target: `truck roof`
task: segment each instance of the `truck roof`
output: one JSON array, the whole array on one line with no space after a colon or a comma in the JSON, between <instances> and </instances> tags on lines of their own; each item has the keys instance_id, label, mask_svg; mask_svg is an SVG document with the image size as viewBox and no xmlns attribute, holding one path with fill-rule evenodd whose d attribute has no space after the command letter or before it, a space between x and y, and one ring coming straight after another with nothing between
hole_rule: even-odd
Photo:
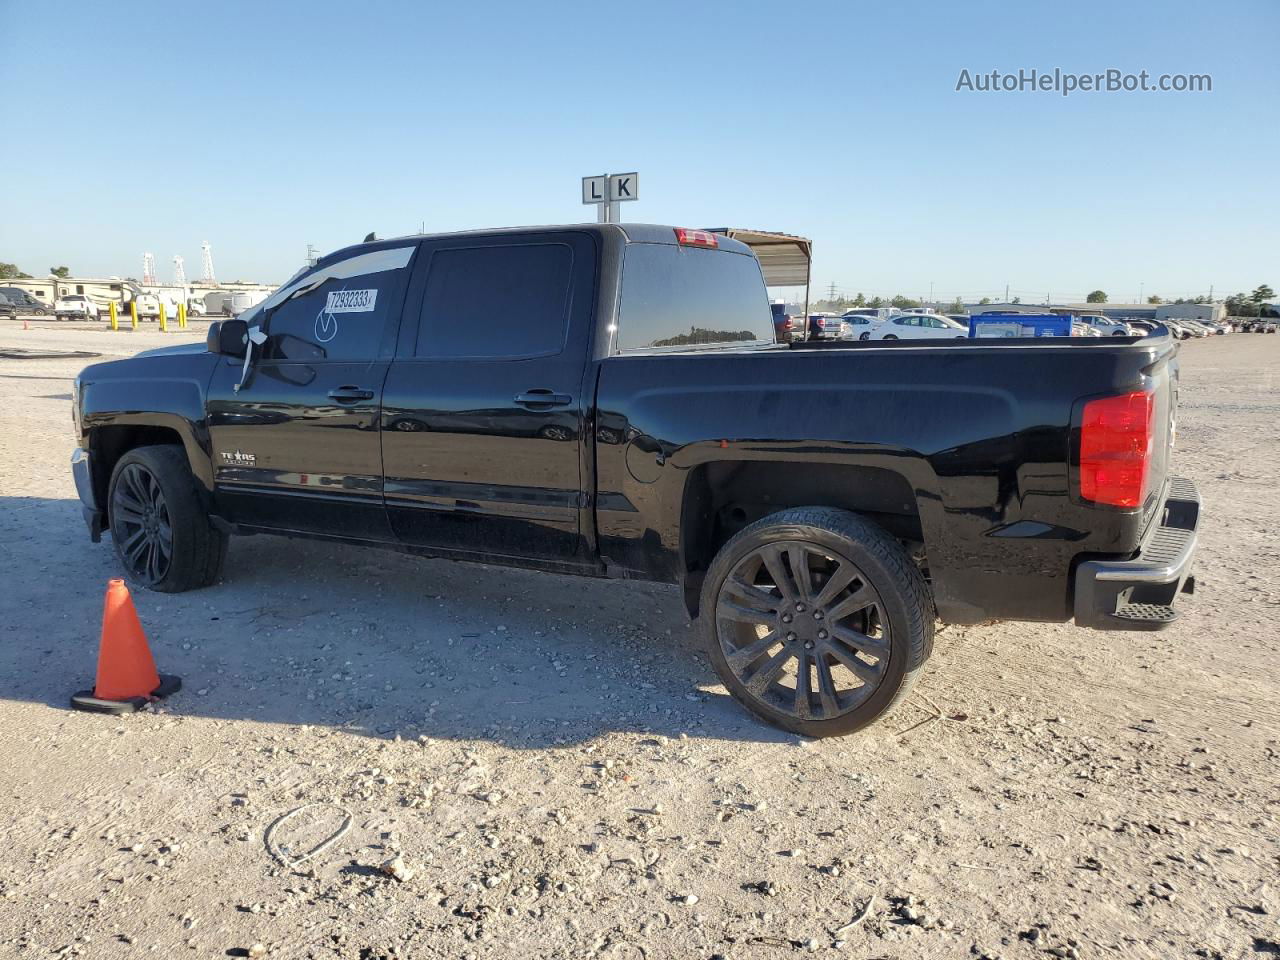
<instances>
[{"instance_id":1,"label":"truck roof","mask_svg":"<svg viewBox=\"0 0 1280 960\"><path fill-rule=\"evenodd\" d=\"M402 247L409 241L519 235L563 231L585 232L601 236L620 237L625 242L676 244L675 226L637 223L602 224L598 223L579 223L575 224L521 226L424 234L415 234L354 244L334 251L318 259L317 265L325 265L336 260L345 258L355 253ZM749 246L737 240L718 233L717 239L718 249L741 254L753 254Z\"/></svg>"}]
</instances>

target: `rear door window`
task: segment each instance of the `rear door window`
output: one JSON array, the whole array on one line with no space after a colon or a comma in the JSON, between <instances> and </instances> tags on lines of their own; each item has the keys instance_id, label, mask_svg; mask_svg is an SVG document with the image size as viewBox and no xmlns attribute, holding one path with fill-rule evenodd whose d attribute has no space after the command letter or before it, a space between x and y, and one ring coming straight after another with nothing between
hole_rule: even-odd
<instances>
[{"instance_id":1,"label":"rear door window","mask_svg":"<svg viewBox=\"0 0 1280 960\"><path fill-rule=\"evenodd\" d=\"M534 242L438 249L431 255L420 315L414 355L421 358L517 359L556 355L564 350L570 315L574 269L574 250L567 242Z\"/></svg>"}]
</instances>

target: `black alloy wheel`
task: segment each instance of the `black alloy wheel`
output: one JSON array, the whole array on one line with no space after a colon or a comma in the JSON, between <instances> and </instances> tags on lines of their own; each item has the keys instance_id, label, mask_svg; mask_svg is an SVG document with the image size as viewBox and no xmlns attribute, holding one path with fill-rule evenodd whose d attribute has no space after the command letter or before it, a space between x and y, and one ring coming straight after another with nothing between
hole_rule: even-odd
<instances>
[{"instance_id":1,"label":"black alloy wheel","mask_svg":"<svg viewBox=\"0 0 1280 960\"><path fill-rule=\"evenodd\" d=\"M184 448L177 443L137 447L126 451L114 465L106 494L107 520L116 552L128 578L134 583L159 592L174 593L214 584L219 579L227 551L228 534L213 524L199 490Z\"/></svg>"},{"instance_id":2,"label":"black alloy wheel","mask_svg":"<svg viewBox=\"0 0 1280 960\"><path fill-rule=\"evenodd\" d=\"M699 613L708 657L728 692L756 714L780 727L809 736L841 735L860 729L892 710L904 699L932 649L934 615L932 598L923 576L900 544L879 526L854 513L827 507L796 507L762 518L733 536L713 559L703 584Z\"/></svg>"},{"instance_id":3,"label":"black alloy wheel","mask_svg":"<svg viewBox=\"0 0 1280 960\"><path fill-rule=\"evenodd\" d=\"M891 657L890 628L883 615L883 601L862 571L849 559L806 542L780 540L748 553L736 566L722 586L715 611L722 650L729 666L743 686L761 702L797 720L833 720L867 701L882 683Z\"/></svg>"},{"instance_id":4,"label":"black alloy wheel","mask_svg":"<svg viewBox=\"0 0 1280 960\"><path fill-rule=\"evenodd\" d=\"M142 463L130 463L121 470L114 485L110 512L111 532L120 556L132 579L148 587L153 587L164 580L172 563L174 544L169 509L158 479Z\"/></svg>"}]
</instances>

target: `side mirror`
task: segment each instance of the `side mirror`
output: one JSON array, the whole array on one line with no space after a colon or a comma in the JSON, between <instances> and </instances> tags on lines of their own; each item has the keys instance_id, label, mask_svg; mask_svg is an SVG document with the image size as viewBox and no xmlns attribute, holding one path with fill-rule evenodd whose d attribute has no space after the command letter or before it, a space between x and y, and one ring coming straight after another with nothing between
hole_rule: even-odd
<instances>
[{"instance_id":1,"label":"side mirror","mask_svg":"<svg viewBox=\"0 0 1280 960\"><path fill-rule=\"evenodd\" d=\"M236 318L212 322L208 330L206 344L207 350L211 353L230 357L241 358L245 355L248 342L248 324L244 321Z\"/></svg>"}]
</instances>

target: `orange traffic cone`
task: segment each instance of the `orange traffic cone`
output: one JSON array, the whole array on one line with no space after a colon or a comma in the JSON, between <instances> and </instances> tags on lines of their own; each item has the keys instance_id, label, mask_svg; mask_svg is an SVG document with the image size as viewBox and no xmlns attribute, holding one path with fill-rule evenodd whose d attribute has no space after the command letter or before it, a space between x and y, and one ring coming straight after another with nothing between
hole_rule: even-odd
<instances>
[{"instance_id":1,"label":"orange traffic cone","mask_svg":"<svg viewBox=\"0 0 1280 960\"><path fill-rule=\"evenodd\" d=\"M178 677L159 675L127 587L122 579L111 579L107 588L96 678L94 689L81 691L71 697L72 708L86 711L118 714L138 710L153 700L166 697L182 688Z\"/></svg>"}]
</instances>

